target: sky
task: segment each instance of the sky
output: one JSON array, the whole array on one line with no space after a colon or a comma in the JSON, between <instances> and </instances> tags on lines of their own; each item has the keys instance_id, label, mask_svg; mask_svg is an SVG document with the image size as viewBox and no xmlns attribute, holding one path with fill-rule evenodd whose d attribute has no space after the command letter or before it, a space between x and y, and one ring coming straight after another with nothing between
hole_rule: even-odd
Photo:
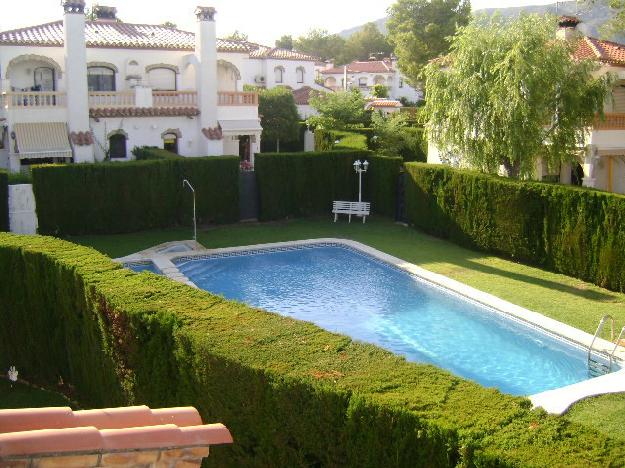
<instances>
[{"instance_id":1,"label":"sky","mask_svg":"<svg viewBox=\"0 0 625 468\"><path fill-rule=\"evenodd\" d=\"M217 10L217 36L225 36L236 30L247 33L252 41L270 45L283 34L292 35L296 37L304 34L312 28L322 28L334 33L384 17L387 9L394 1L390 0L238 0L100 0L96 2L87 0L87 5L94 3L117 7L119 18L126 22L134 23L158 24L168 21L175 23L180 29L195 31L194 9L197 5L214 6ZM7 3L0 18L0 31L35 25L58 20L62 17L61 0L25 0L19 1L1 0ZM554 0L472 0L473 9L544 4L554 3Z\"/></svg>"}]
</instances>

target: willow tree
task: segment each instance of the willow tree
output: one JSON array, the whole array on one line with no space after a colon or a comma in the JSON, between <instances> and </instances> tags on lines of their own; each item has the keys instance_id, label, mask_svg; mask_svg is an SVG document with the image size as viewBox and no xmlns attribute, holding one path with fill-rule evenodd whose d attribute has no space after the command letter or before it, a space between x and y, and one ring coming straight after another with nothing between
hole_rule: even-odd
<instances>
[{"instance_id":1,"label":"willow tree","mask_svg":"<svg viewBox=\"0 0 625 468\"><path fill-rule=\"evenodd\" d=\"M577 41L556 40L556 18L527 15L512 21L506 21L500 18L478 18L462 29L453 37L449 55L430 64L425 68L427 129L429 138L440 148L455 153L472 166L493 173L503 164L510 177L528 176L532 174L536 159L541 157L552 167L562 162L574 160L584 142L586 130L593 122L597 113L601 113L609 87L609 77L594 77L595 63L588 61L578 61L571 58Z\"/></svg>"}]
</instances>

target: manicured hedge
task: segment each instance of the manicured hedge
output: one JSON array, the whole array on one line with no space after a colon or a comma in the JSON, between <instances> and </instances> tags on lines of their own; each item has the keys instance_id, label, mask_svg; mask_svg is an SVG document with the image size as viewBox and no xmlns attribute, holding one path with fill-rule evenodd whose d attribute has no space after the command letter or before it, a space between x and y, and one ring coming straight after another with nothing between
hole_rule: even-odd
<instances>
[{"instance_id":1,"label":"manicured hedge","mask_svg":"<svg viewBox=\"0 0 625 468\"><path fill-rule=\"evenodd\" d=\"M363 200L372 202L372 213L394 216L398 178L402 159L378 157L367 151L334 151L332 152L276 153L260 154L256 156L255 163L260 200L260 220L269 220L312 215L329 215L333 200L357 200L358 192L358 177L353 168L353 164L356 159L367 159L370 163L368 172L363 175Z\"/></svg>"},{"instance_id":2,"label":"manicured hedge","mask_svg":"<svg viewBox=\"0 0 625 468\"><path fill-rule=\"evenodd\" d=\"M82 164L34 167L32 171L40 233L57 235L102 234L130 232L192 223L192 196L190 191L182 186L182 179L188 179L196 190L198 223L238 221L239 178L239 159L235 157L207 157L203 158L182 158L121 163Z\"/></svg>"},{"instance_id":3,"label":"manicured hedge","mask_svg":"<svg viewBox=\"0 0 625 468\"><path fill-rule=\"evenodd\" d=\"M183 157L167 150L155 147L141 146L143 147L135 147L132 152L136 160L152 160L175 159L180 159Z\"/></svg>"},{"instance_id":4,"label":"manicured hedge","mask_svg":"<svg viewBox=\"0 0 625 468\"><path fill-rule=\"evenodd\" d=\"M7 171L0 170L0 231L9 231L9 218L8 195L8 187L9 183Z\"/></svg>"},{"instance_id":5,"label":"manicured hedge","mask_svg":"<svg viewBox=\"0 0 625 468\"><path fill-rule=\"evenodd\" d=\"M1 366L17 365L21 377L55 388L60 378L86 408L140 403L154 407L192 405L199 409L205 422L224 422L233 433L235 445L211 449L210 462L216 466L352 466L356 467L471 466L494 467L531 466L619 466L625 458L625 445L567 420L529 410L530 401L489 390L429 365L416 365L372 345L355 342L345 336L327 332L311 324L254 309L148 273L134 274L92 250L54 238L0 234L0 347Z\"/></svg>"},{"instance_id":6,"label":"manicured hedge","mask_svg":"<svg viewBox=\"0 0 625 468\"><path fill-rule=\"evenodd\" d=\"M554 271L579 278L616 291L625 291L625 196L569 186L512 180L469 171L455 170L449 167L414 163L410 163L405 165L407 172L406 203L408 218L412 224L434 235L449 239L459 244L506 256Z\"/></svg>"}]
</instances>

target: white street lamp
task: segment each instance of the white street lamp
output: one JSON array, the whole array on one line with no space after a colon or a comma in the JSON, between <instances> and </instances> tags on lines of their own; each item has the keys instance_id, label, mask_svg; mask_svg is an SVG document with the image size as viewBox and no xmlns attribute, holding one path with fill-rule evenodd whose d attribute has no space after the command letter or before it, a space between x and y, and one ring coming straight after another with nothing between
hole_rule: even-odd
<instances>
[{"instance_id":1,"label":"white street lamp","mask_svg":"<svg viewBox=\"0 0 625 468\"><path fill-rule=\"evenodd\" d=\"M358 201L362 203L362 174L363 172L367 172L369 166L369 162L365 160L364 162L359 161L361 160L356 160L353 164L354 169L357 174L358 172L359 178L359 196Z\"/></svg>"}]
</instances>

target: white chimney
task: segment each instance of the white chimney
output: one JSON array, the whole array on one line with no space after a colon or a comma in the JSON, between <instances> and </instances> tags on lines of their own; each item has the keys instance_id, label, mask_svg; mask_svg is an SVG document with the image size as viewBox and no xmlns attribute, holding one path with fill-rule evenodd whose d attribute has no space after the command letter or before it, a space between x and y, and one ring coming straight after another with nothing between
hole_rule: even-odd
<instances>
[{"instance_id":1,"label":"white chimney","mask_svg":"<svg viewBox=\"0 0 625 468\"><path fill-rule=\"evenodd\" d=\"M577 39L579 36L579 32L577 29L578 24L581 22L577 17L571 16L562 16L559 18L558 29L555 36L559 39L569 41Z\"/></svg>"},{"instance_id":2,"label":"white chimney","mask_svg":"<svg viewBox=\"0 0 625 468\"><path fill-rule=\"evenodd\" d=\"M218 139L219 132L215 132L219 124L217 118L218 94L216 30L215 18L216 10L212 7L197 7L196 13L198 23L197 27L195 52L199 65L197 76L197 89L199 96L200 118L200 151L207 155L222 155L224 150L223 145L223 138ZM210 139L207 135L211 135Z\"/></svg>"},{"instance_id":3,"label":"white chimney","mask_svg":"<svg viewBox=\"0 0 625 468\"><path fill-rule=\"evenodd\" d=\"M63 0L62 5L64 9L64 48L65 72L68 124L70 134L90 132L89 119L88 85L87 80L87 65L85 31L85 0ZM93 146L83 139L77 144L73 144L74 156L74 161L78 163L85 162L95 162Z\"/></svg>"}]
</instances>

